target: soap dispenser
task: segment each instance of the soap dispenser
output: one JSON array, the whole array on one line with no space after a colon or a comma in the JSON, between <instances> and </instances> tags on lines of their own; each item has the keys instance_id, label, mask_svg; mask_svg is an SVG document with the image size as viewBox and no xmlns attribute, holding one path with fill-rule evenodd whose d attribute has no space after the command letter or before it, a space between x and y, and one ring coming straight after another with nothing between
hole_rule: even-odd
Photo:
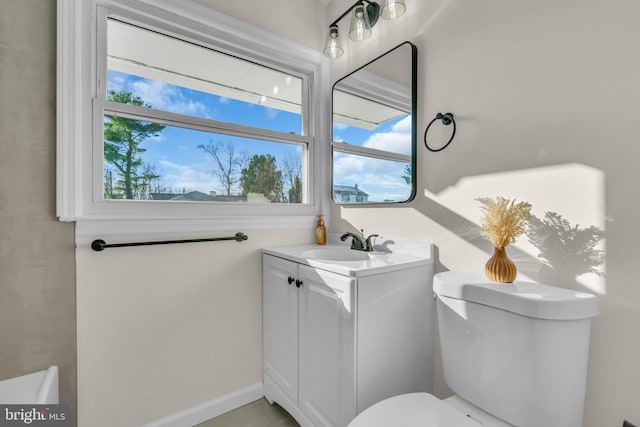
<instances>
[{"instance_id":1,"label":"soap dispenser","mask_svg":"<svg viewBox=\"0 0 640 427\"><path fill-rule=\"evenodd\" d=\"M325 245L326 243L326 228L323 216L324 215L320 214L318 216L317 224L315 229L316 239L316 243L319 245Z\"/></svg>"}]
</instances>

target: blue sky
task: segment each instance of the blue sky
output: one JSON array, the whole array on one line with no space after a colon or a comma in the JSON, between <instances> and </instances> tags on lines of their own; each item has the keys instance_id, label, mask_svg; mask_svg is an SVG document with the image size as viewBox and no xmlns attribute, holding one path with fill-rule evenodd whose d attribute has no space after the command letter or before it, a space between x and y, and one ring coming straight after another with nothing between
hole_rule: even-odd
<instances>
[{"instance_id":1,"label":"blue sky","mask_svg":"<svg viewBox=\"0 0 640 427\"><path fill-rule=\"evenodd\" d=\"M144 161L155 166L162 176L162 180L167 187L178 190L195 190L207 193L212 190L223 193L222 187L214 171L214 164L210 155L197 147L201 145L232 142L237 146L236 152L245 152L249 158L255 154L272 154L279 160L301 151L291 144L280 144L174 127L166 126L159 136L151 138L140 145L147 150L142 155ZM250 125L278 131L301 133L301 116L297 114L222 97L110 70L108 74L108 90L127 91L137 95L154 108L172 112L217 120Z\"/></svg>"},{"instance_id":2,"label":"blue sky","mask_svg":"<svg viewBox=\"0 0 640 427\"><path fill-rule=\"evenodd\" d=\"M383 201L387 200L404 201L410 197L411 188L402 177L404 174L405 164L396 162L384 161L366 157L349 155L342 153L334 153L333 178L335 184L352 186L358 184L359 188L368 193L370 201ZM407 115L383 124L373 131L351 126L347 126L334 122L333 129L333 137L335 141L402 154L411 155L411 116Z\"/></svg>"},{"instance_id":3,"label":"blue sky","mask_svg":"<svg viewBox=\"0 0 640 427\"><path fill-rule=\"evenodd\" d=\"M255 154L272 154L280 161L293 155L300 159L300 149L292 145L253 140L167 126L158 137L151 138L140 145L147 150L142 156L144 161L155 166L160 173L165 186L178 190L195 190L207 193L212 190L222 193L222 188L216 174L211 156L197 147L201 144L234 142L238 152L245 152L249 158ZM127 91L137 95L153 107L161 110L259 127L284 132L301 133L301 116L297 114L184 88L115 71L108 70L108 90ZM396 163L375 161L367 158L337 155L335 159L334 178L336 184L351 185L357 184L370 194L371 200L406 199L409 190L401 177L404 166ZM334 140L389 151L410 154L410 116L382 125L374 132L334 123Z\"/></svg>"}]
</instances>

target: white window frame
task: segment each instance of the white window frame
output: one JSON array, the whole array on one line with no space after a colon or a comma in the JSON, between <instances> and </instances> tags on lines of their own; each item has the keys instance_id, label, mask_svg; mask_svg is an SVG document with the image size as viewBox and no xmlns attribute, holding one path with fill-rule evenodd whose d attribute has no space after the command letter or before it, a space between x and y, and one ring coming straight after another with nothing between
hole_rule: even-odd
<instances>
[{"instance_id":1,"label":"white window frame","mask_svg":"<svg viewBox=\"0 0 640 427\"><path fill-rule=\"evenodd\" d=\"M309 227L318 211L328 212L329 178L326 166L330 158L330 144L320 142L329 140L328 91L321 89L328 87L328 61L318 52L186 0L58 0L57 143L57 215L61 221L76 221L78 234L107 233L195 231ZM256 204L212 202L152 202L129 200L104 200L103 195L103 164L102 119L105 111L109 111L109 102L97 95L104 90L104 33L98 30L107 14L124 21L135 23L297 76L308 82L308 91L303 90L303 103L307 103L306 116L308 135L292 136L291 143L308 143L306 204ZM197 118L188 118L192 123L204 129L221 131ZM174 113L163 113L163 121L170 125ZM233 126L224 125L226 133L233 132Z\"/></svg>"}]
</instances>

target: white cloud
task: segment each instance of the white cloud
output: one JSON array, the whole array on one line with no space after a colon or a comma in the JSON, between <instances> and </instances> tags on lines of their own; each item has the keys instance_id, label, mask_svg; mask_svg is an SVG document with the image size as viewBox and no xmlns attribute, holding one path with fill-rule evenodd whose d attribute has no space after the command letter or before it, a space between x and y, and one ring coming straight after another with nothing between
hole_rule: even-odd
<instances>
[{"instance_id":1,"label":"white cloud","mask_svg":"<svg viewBox=\"0 0 640 427\"><path fill-rule=\"evenodd\" d=\"M184 188L190 191L194 190L206 193L213 190L221 192L221 187L216 177L207 171L197 170L190 166L177 164L166 160L161 160L158 162L162 170L162 178L166 185L174 189L180 189Z\"/></svg>"},{"instance_id":2,"label":"white cloud","mask_svg":"<svg viewBox=\"0 0 640 427\"><path fill-rule=\"evenodd\" d=\"M382 161L376 159L339 153L334 153L334 183L340 185L351 185L358 184L359 188L369 194L369 200L375 201L394 200L398 201L407 199L410 193L410 186L408 186L402 177L405 165L401 163Z\"/></svg>"},{"instance_id":3,"label":"white cloud","mask_svg":"<svg viewBox=\"0 0 640 427\"><path fill-rule=\"evenodd\" d=\"M372 135L363 143L364 147L372 148L397 153L409 155L411 154L411 116L408 116L392 126L391 131L387 132L379 132Z\"/></svg>"},{"instance_id":4,"label":"white cloud","mask_svg":"<svg viewBox=\"0 0 640 427\"><path fill-rule=\"evenodd\" d=\"M343 184L350 185L354 176L358 177L361 172L365 169L370 159L362 157L358 157L349 155L343 155L336 153L334 155L334 164L333 166L334 176L338 177L342 177L346 180ZM340 181L335 183L340 184Z\"/></svg>"},{"instance_id":5,"label":"white cloud","mask_svg":"<svg viewBox=\"0 0 640 427\"><path fill-rule=\"evenodd\" d=\"M278 111L275 109L271 108L267 108L266 107L265 112L267 119L271 120L275 120L276 119L278 115Z\"/></svg>"},{"instance_id":6,"label":"white cloud","mask_svg":"<svg viewBox=\"0 0 640 427\"><path fill-rule=\"evenodd\" d=\"M137 95L154 108L178 113L199 116L204 116L207 110L206 105L202 103L194 101L184 96L180 88L174 87L164 82L151 80L139 80L130 84L131 91Z\"/></svg>"},{"instance_id":7,"label":"white cloud","mask_svg":"<svg viewBox=\"0 0 640 427\"><path fill-rule=\"evenodd\" d=\"M114 74L116 75L110 75L108 86L110 90L121 91L125 85L126 81L126 79L123 75L119 74Z\"/></svg>"},{"instance_id":8,"label":"white cloud","mask_svg":"<svg viewBox=\"0 0 640 427\"><path fill-rule=\"evenodd\" d=\"M386 171L388 173L368 174L366 179L362 175L358 183L358 187L369 194L369 200L375 201L394 200L398 201L402 200L406 200L410 193L410 188L402 178L400 169L393 171Z\"/></svg>"},{"instance_id":9,"label":"white cloud","mask_svg":"<svg viewBox=\"0 0 640 427\"><path fill-rule=\"evenodd\" d=\"M392 126L392 132L396 132L400 133L409 134L410 136L412 129L412 117L413 116L409 115L408 116L396 123Z\"/></svg>"}]
</instances>

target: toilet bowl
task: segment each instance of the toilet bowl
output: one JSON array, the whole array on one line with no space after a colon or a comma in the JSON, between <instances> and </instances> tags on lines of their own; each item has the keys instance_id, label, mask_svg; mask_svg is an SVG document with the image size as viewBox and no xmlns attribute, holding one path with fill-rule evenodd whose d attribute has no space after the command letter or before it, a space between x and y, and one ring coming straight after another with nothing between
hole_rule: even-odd
<instances>
[{"instance_id":1,"label":"toilet bowl","mask_svg":"<svg viewBox=\"0 0 640 427\"><path fill-rule=\"evenodd\" d=\"M369 407L351 422L348 427L386 427L396 425L404 427L514 427L498 419L456 396L441 400L428 393L410 393L392 397Z\"/></svg>"},{"instance_id":2,"label":"toilet bowl","mask_svg":"<svg viewBox=\"0 0 640 427\"><path fill-rule=\"evenodd\" d=\"M387 427L391 426L414 427L482 427L480 423L465 415L443 401L428 393L410 393L389 398L366 409L350 423L348 427Z\"/></svg>"},{"instance_id":3,"label":"toilet bowl","mask_svg":"<svg viewBox=\"0 0 640 427\"><path fill-rule=\"evenodd\" d=\"M412 393L392 397L372 405L357 416L347 427L380 427L392 425L431 427L539 427L543 426L566 427L582 427L591 318L598 314L596 297L591 294L529 282L506 284L491 282L479 275L445 271L434 276L434 292L436 298L445 383L457 394L442 401L429 393Z\"/></svg>"}]
</instances>

